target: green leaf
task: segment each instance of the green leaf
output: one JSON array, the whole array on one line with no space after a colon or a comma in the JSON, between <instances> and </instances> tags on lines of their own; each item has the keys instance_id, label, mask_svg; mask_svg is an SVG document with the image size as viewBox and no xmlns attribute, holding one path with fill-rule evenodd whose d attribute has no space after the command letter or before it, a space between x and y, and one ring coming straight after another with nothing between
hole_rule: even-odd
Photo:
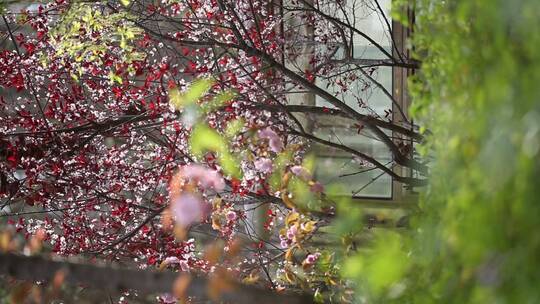
<instances>
[{"instance_id":1,"label":"green leaf","mask_svg":"<svg viewBox=\"0 0 540 304\"><path fill-rule=\"evenodd\" d=\"M242 174L241 169L239 165L240 161L234 157L234 155L229 152L225 151L222 151L222 152L218 154L218 161L223 170L225 174L229 175L238 179L242 179Z\"/></svg>"},{"instance_id":2,"label":"green leaf","mask_svg":"<svg viewBox=\"0 0 540 304\"><path fill-rule=\"evenodd\" d=\"M231 138L238 134L243 128L245 124L245 121L241 118L230 121L227 125L225 132L226 137Z\"/></svg>"},{"instance_id":3,"label":"green leaf","mask_svg":"<svg viewBox=\"0 0 540 304\"><path fill-rule=\"evenodd\" d=\"M408 257L402 249L402 238L398 233L385 231L377 233L376 239L372 247L349 258L345 262L342 271L343 275L359 282L363 281L367 283L367 287L375 294L380 294L391 287L401 279L408 267L409 263Z\"/></svg>"},{"instance_id":4,"label":"green leaf","mask_svg":"<svg viewBox=\"0 0 540 304\"><path fill-rule=\"evenodd\" d=\"M190 147L193 154L198 157L202 157L205 152L210 151L215 152L217 155L218 162L222 168L225 174L238 178L242 176L240 165L240 161L234 157L234 155L229 152L229 148L227 143L223 136L213 129L206 125L202 124L197 124L193 130L190 140Z\"/></svg>"},{"instance_id":5,"label":"green leaf","mask_svg":"<svg viewBox=\"0 0 540 304\"><path fill-rule=\"evenodd\" d=\"M108 76L109 76L109 79L111 83L117 82L118 84L122 84L122 78L118 75L111 71Z\"/></svg>"},{"instance_id":6,"label":"green leaf","mask_svg":"<svg viewBox=\"0 0 540 304\"><path fill-rule=\"evenodd\" d=\"M186 103L193 103L197 101L205 95L214 83L215 82L211 79L207 78L202 78L193 82L190 87L185 94L184 98Z\"/></svg>"},{"instance_id":7,"label":"green leaf","mask_svg":"<svg viewBox=\"0 0 540 304\"><path fill-rule=\"evenodd\" d=\"M304 159L302 165L310 174L313 174L315 171L316 160L316 156L313 154L308 154Z\"/></svg>"},{"instance_id":8,"label":"green leaf","mask_svg":"<svg viewBox=\"0 0 540 304\"><path fill-rule=\"evenodd\" d=\"M236 95L237 94L230 90L222 92L218 94L211 100L202 104L201 109L203 114L207 114L220 108L233 99Z\"/></svg>"},{"instance_id":9,"label":"green leaf","mask_svg":"<svg viewBox=\"0 0 540 304\"><path fill-rule=\"evenodd\" d=\"M272 174L269 179L269 185L273 191L277 191L281 188L281 184L282 178L285 173L285 167L291 162L293 154L291 150L284 150L278 154L274 162L274 170Z\"/></svg>"},{"instance_id":10,"label":"green leaf","mask_svg":"<svg viewBox=\"0 0 540 304\"><path fill-rule=\"evenodd\" d=\"M170 104L174 106L175 108L179 110L183 108L184 108L183 99L183 94L178 90L179 89L175 87L170 89L169 88L169 93L168 93Z\"/></svg>"},{"instance_id":11,"label":"green leaf","mask_svg":"<svg viewBox=\"0 0 540 304\"><path fill-rule=\"evenodd\" d=\"M214 83L212 79L207 78L203 78L194 81L187 90L186 92L182 93L176 88L171 89L169 92L170 103L177 109L181 109L187 106L195 103L205 95L209 90Z\"/></svg>"},{"instance_id":12,"label":"green leaf","mask_svg":"<svg viewBox=\"0 0 540 304\"><path fill-rule=\"evenodd\" d=\"M294 199L299 208L304 210L315 209L317 200L314 194L310 191L310 187L306 182L295 176L290 178L288 187L293 196Z\"/></svg>"},{"instance_id":13,"label":"green leaf","mask_svg":"<svg viewBox=\"0 0 540 304\"><path fill-rule=\"evenodd\" d=\"M227 151L227 145L224 139L218 132L204 124L197 124L193 130L190 140L190 146L191 150L194 155L199 157L203 155L206 151L221 152Z\"/></svg>"},{"instance_id":14,"label":"green leaf","mask_svg":"<svg viewBox=\"0 0 540 304\"><path fill-rule=\"evenodd\" d=\"M324 296L322 294L319 289L317 289L314 294L313 298L314 303L321 304L325 302L324 300Z\"/></svg>"}]
</instances>

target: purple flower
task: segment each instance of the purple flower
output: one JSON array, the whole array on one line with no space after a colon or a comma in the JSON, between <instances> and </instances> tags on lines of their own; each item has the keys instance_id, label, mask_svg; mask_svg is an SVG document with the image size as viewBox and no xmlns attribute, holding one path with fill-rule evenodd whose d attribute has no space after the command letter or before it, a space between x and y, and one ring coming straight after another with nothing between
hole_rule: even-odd
<instances>
[{"instance_id":1,"label":"purple flower","mask_svg":"<svg viewBox=\"0 0 540 304\"><path fill-rule=\"evenodd\" d=\"M220 174L216 171L199 165L194 164L190 164L182 167L182 172L185 178L199 183L205 189L209 189L211 188L217 191L220 191L224 189L225 185L224 181Z\"/></svg>"},{"instance_id":2,"label":"purple flower","mask_svg":"<svg viewBox=\"0 0 540 304\"><path fill-rule=\"evenodd\" d=\"M282 151L283 147L283 143L277 133L268 127L264 129L259 131L258 134L259 138L264 139L268 139L269 143L270 150L276 153L278 153Z\"/></svg>"},{"instance_id":3,"label":"purple flower","mask_svg":"<svg viewBox=\"0 0 540 304\"><path fill-rule=\"evenodd\" d=\"M311 175L304 167L300 166L297 165L290 168L290 171L297 176L305 180L309 180L313 177Z\"/></svg>"},{"instance_id":4,"label":"purple flower","mask_svg":"<svg viewBox=\"0 0 540 304\"><path fill-rule=\"evenodd\" d=\"M193 223L200 221L203 214L202 205L201 201L199 197L193 194L189 193L182 193L176 198L172 201L171 208L172 213L175 218L177 224L183 227L187 227Z\"/></svg>"},{"instance_id":5,"label":"purple flower","mask_svg":"<svg viewBox=\"0 0 540 304\"><path fill-rule=\"evenodd\" d=\"M324 191L324 188L322 184L318 182L316 182L312 184L310 188L311 191L314 192L320 193Z\"/></svg>"},{"instance_id":6,"label":"purple flower","mask_svg":"<svg viewBox=\"0 0 540 304\"><path fill-rule=\"evenodd\" d=\"M272 171L273 167L272 161L270 159L264 158L260 158L254 162L254 165L256 169L264 173L268 173Z\"/></svg>"}]
</instances>

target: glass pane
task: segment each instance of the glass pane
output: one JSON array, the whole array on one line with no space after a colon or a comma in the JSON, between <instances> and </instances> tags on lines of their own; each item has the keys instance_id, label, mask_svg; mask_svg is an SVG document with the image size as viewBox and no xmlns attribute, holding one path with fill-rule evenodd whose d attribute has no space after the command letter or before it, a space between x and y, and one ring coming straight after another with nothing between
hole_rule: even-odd
<instances>
[{"instance_id":1,"label":"glass pane","mask_svg":"<svg viewBox=\"0 0 540 304\"><path fill-rule=\"evenodd\" d=\"M324 88L329 92L344 102L358 112L364 114L382 118L385 118L392 104L391 99L376 85L370 80L360 75L362 78L352 83L347 87L347 91L343 92L342 88L337 84L335 84L333 78L327 79L317 78L316 83L319 87ZM379 67L369 75L384 87L388 92L392 92L392 67ZM315 103L319 106L323 106L331 108L336 108L331 104L318 96ZM366 69L366 72L371 72Z\"/></svg>"},{"instance_id":2,"label":"glass pane","mask_svg":"<svg viewBox=\"0 0 540 304\"><path fill-rule=\"evenodd\" d=\"M317 178L322 184L327 185L335 183L339 183L345 187L345 194L350 194L354 196L385 198L392 198L392 190L391 186L392 180L390 176L377 169L367 168L363 168L356 163L353 159L349 158L325 157L320 157L318 160L317 173L316 171Z\"/></svg>"},{"instance_id":3,"label":"glass pane","mask_svg":"<svg viewBox=\"0 0 540 304\"><path fill-rule=\"evenodd\" d=\"M356 196L391 198L392 194L392 178L380 170L354 157L349 153L338 149L334 149L321 145L315 145L314 149L320 157L316 174L318 179L325 184L334 183L342 183L346 188L347 194L351 193ZM365 128L359 133L354 120L329 116L316 118L314 135L329 141L347 146L373 157L378 161L390 168L392 161L391 154L387 148ZM336 79L331 77L327 79L317 77L317 85L327 90L358 112L385 120L391 120L392 101L376 84L358 72L361 79L354 81L347 87L347 91L343 92L342 87L334 83ZM355 27L370 37L391 54L391 41L388 26L378 7L374 1L347 1L347 6L350 11L348 16L355 16ZM382 51L360 35L355 34L353 39L354 43L353 50L354 59L383 59L387 58ZM370 76L382 85L388 92L392 92L392 80L393 72L391 67L379 67L373 70L365 69ZM379 0L382 9L388 19L390 7L390 0ZM318 96L315 101L318 106L335 107ZM336 58L343 57L342 49L336 54ZM391 19L387 21L391 26Z\"/></svg>"},{"instance_id":4,"label":"glass pane","mask_svg":"<svg viewBox=\"0 0 540 304\"><path fill-rule=\"evenodd\" d=\"M365 34L389 53L391 53L391 39L390 35L391 21L390 16L391 0L374 0L370 1L350 1L350 10L355 13L350 16L355 16L354 23L354 27ZM378 48L373 45L368 39L357 33L353 34L354 52L354 57L368 59L388 59L388 57ZM381 9L384 13L384 16L381 12Z\"/></svg>"},{"instance_id":5,"label":"glass pane","mask_svg":"<svg viewBox=\"0 0 540 304\"><path fill-rule=\"evenodd\" d=\"M345 151L323 145L314 145L313 150L319 157L317 169L315 173L318 180L324 184L338 183L344 186L347 194L351 194L355 196L365 196L372 197L391 198L392 178L373 165ZM392 161L391 154L384 144L374 138L373 134L366 130L362 130L359 135L353 128L345 126L343 127L335 126L341 122L336 121L334 126L319 126L314 131L314 135L320 138L349 147L373 157L380 163L389 167ZM342 120L345 121L353 122L350 120Z\"/></svg>"}]
</instances>

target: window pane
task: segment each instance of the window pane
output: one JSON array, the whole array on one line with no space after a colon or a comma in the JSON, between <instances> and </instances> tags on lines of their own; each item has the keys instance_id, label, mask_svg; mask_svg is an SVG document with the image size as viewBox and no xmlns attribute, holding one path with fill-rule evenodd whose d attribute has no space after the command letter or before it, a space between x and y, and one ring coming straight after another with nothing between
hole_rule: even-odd
<instances>
[{"instance_id":1,"label":"window pane","mask_svg":"<svg viewBox=\"0 0 540 304\"><path fill-rule=\"evenodd\" d=\"M313 149L319 158L317 164L316 178L322 183L327 185L333 183L338 183L344 186L347 194L352 194L355 196L363 196L387 198L391 198L392 190L392 178L374 166L360 158L351 156L348 152L323 145L314 145ZM391 154L384 144L374 138L373 134L366 130L362 130L360 134L353 128L349 127L326 126L314 129L314 135L320 138L353 148L358 151L374 157L380 163L387 166L391 166Z\"/></svg>"},{"instance_id":2,"label":"window pane","mask_svg":"<svg viewBox=\"0 0 540 304\"><path fill-rule=\"evenodd\" d=\"M375 42L384 48L387 52L391 53L391 39L388 25L391 27L391 21L390 16L391 0L377 0L380 8L377 5L376 0L370 1L350 1L351 16L355 16L355 28L365 34ZM355 47L354 52L354 58L383 59L387 59L383 52L373 45L370 41L356 32L353 36L353 42ZM384 12L384 15L382 15L380 9Z\"/></svg>"},{"instance_id":3,"label":"window pane","mask_svg":"<svg viewBox=\"0 0 540 304\"><path fill-rule=\"evenodd\" d=\"M327 185L335 183L339 183L345 187L345 194L351 194L355 196L383 198L391 198L392 194L392 190L391 186L392 180L390 176L377 169L371 169L363 168L356 163L350 158L324 157L320 157L318 160L317 173L316 171L317 178L321 183ZM365 172L359 174L363 169Z\"/></svg>"},{"instance_id":4,"label":"window pane","mask_svg":"<svg viewBox=\"0 0 540 304\"><path fill-rule=\"evenodd\" d=\"M343 92L342 87L335 83L336 79L334 77L326 79L321 78L317 78L316 83L319 87L324 88L358 112L364 114L384 118L388 112L392 105L391 99L376 85L368 79L362 76L362 78L353 82L347 86L347 91ZM388 92L392 92L392 67L379 67L369 75L384 87ZM323 106L331 108L336 108L331 104L318 96L315 103L319 106ZM366 72L371 73L367 68Z\"/></svg>"}]
</instances>

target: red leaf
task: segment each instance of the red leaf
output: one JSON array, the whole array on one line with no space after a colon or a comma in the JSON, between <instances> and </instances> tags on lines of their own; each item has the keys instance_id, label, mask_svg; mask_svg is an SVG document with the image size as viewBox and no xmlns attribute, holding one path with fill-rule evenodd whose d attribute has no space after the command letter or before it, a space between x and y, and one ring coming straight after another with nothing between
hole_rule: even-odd
<instances>
[{"instance_id":1,"label":"red leaf","mask_svg":"<svg viewBox=\"0 0 540 304\"><path fill-rule=\"evenodd\" d=\"M8 164L9 163L12 167L16 167L18 165L18 161L17 156L16 154L12 154L7 157Z\"/></svg>"}]
</instances>

